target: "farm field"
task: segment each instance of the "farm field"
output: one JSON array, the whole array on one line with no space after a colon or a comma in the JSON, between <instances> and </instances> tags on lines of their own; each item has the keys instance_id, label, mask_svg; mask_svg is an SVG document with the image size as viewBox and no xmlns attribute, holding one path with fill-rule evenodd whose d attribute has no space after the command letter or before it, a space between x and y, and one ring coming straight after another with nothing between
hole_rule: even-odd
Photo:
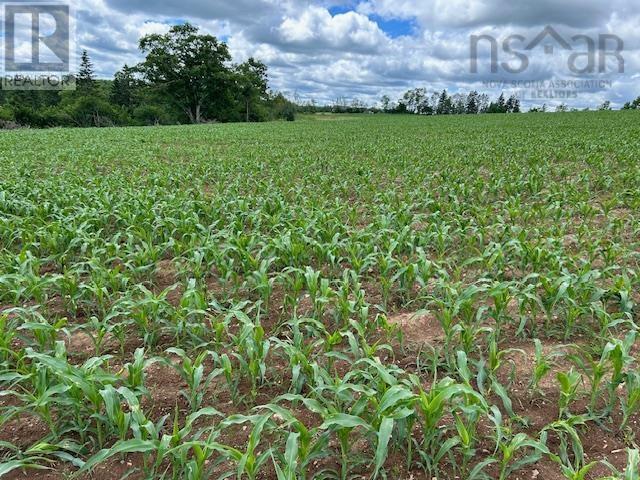
<instances>
[{"instance_id":1,"label":"farm field","mask_svg":"<svg viewBox=\"0 0 640 480\"><path fill-rule=\"evenodd\" d=\"M639 479L640 385L638 324L640 320L640 115L634 112L425 117L385 116L313 116L294 123L239 124L143 128L20 130L0 134L0 477L10 479L158 479L523 479Z\"/></svg>"}]
</instances>

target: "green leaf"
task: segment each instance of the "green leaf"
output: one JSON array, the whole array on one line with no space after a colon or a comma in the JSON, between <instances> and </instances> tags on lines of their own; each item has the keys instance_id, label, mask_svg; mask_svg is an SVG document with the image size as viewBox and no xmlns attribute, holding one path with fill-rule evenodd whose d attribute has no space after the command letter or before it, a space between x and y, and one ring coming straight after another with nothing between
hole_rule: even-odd
<instances>
[{"instance_id":1,"label":"green leaf","mask_svg":"<svg viewBox=\"0 0 640 480\"><path fill-rule=\"evenodd\" d=\"M88 459L80 471L87 471L92 469L97 465L103 462L107 459L115 455L127 453L146 453L154 451L156 448L156 443L149 441L145 441L137 439L133 439L131 440L117 442L115 445L108 449L104 449Z\"/></svg>"},{"instance_id":2,"label":"green leaf","mask_svg":"<svg viewBox=\"0 0 640 480\"><path fill-rule=\"evenodd\" d=\"M390 418L384 418L381 423L377 436L377 444L375 456L375 465L374 478L377 478L380 470L386 460L388 453L388 445L391 438L394 426L394 420Z\"/></svg>"}]
</instances>

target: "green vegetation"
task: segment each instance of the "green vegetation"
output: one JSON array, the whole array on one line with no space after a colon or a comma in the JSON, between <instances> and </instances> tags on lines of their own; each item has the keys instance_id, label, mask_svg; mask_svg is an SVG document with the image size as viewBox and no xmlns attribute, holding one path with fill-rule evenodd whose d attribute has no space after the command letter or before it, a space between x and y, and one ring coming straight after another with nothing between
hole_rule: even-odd
<instances>
[{"instance_id":1,"label":"green vegetation","mask_svg":"<svg viewBox=\"0 0 640 480\"><path fill-rule=\"evenodd\" d=\"M295 106L280 93L269 91L267 66L252 57L239 64L234 64L227 45L213 36L200 33L199 28L189 24L174 25L166 34L151 34L140 38L139 48L144 57L142 62L132 67L125 65L114 76L114 80L96 80L93 64L87 51L83 51L78 72L74 74L77 90L54 91L40 90L13 91L0 89L0 128L34 127L41 128L60 126L69 127L96 127L175 124L217 122L260 121L282 119L295 120Z\"/></svg>"},{"instance_id":2,"label":"green vegetation","mask_svg":"<svg viewBox=\"0 0 640 480\"><path fill-rule=\"evenodd\" d=\"M318 479L381 478L541 479L638 478L640 387L637 346L640 243L640 117L637 111L584 113L429 117L372 115L303 117L300 122L135 128L17 130L0 134L0 476L37 478L52 471L60 478L159 478Z\"/></svg>"}]
</instances>

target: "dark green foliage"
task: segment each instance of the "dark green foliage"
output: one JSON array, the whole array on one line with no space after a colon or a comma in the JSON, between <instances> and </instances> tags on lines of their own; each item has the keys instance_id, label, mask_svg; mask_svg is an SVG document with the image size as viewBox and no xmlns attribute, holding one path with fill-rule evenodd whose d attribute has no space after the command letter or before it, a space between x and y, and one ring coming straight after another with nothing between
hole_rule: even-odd
<instances>
[{"instance_id":1,"label":"dark green foliage","mask_svg":"<svg viewBox=\"0 0 640 480\"><path fill-rule=\"evenodd\" d=\"M87 51L83 50L81 57L81 63L76 79L77 89L84 94L89 94L93 91L95 86L94 67L90 59Z\"/></svg>"},{"instance_id":2,"label":"dark green foliage","mask_svg":"<svg viewBox=\"0 0 640 480\"><path fill-rule=\"evenodd\" d=\"M640 109L640 96L633 100L635 101L625 103L623 110L635 110Z\"/></svg>"},{"instance_id":3,"label":"dark green foliage","mask_svg":"<svg viewBox=\"0 0 640 480\"><path fill-rule=\"evenodd\" d=\"M133 109L136 104L138 91L141 83L135 78L135 70L125 64L122 70L116 72L114 79L111 85L110 100L113 104L124 107L128 109Z\"/></svg>"},{"instance_id":4,"label":"dark green foliage","mask_svg":"<svg viewBox=\"0 0 640 480\"><path fill-rule=\"evenodd\" d=\"M226 64L231 58L227 45L211 35L202 35L198 33L198 27L187 24L173 26L167 34L151 34L142 38L139 45L141 52L146 55L146 59L136 67L149 87L157 89L165 95L167 100L185 112L191 123L199 123L208 117L212 119L217 112L213 107L218 99L224 95L226 89L231 88L231 73Z\"/></svg>"},{"instance_id":5,"label":"dark green foliage","mask_svg":"<svg viewBox=\"0 0 640 480\"><path fill-rule=\"evenodd\" d=\"M439 115L493 113L521 113L520 101L515 94L506 99L504 93L494 102L489 102L489 95L481 94L477 91L472 91L467 94L463 93L457 93L450 96L446 90L429 94L427 88L417 88L408 91L394 105L388 96L382 96L380 103L382 112L389 113L411 113L421 115Z\"/></svg>"},{"instance_id":6,"label":"dark green foliage","mask_svg":"<svg viewBox=\"0 0 640 480\"><path fill-rule=\"evenodd\" d=\"M295 106L282 95L268 92L268 75L266 65L253 58L236 65L230 64L231 58L227 45L213 36L199 33L198 27L188 24L173 26L168 33L147 35L140 40L140 48L146 59L134 67L126 65L114 75L114 80L96 80L93 64L87 51L82 52L80 69L75 76L77 89L73 91L0 91L0 106L3 110L0 127L12 128L14 123L35 128L58 126L98 127L107 126L146 125L244 121L263 121L271 119L295 120Z\"/></svg>"},{"instance_id":7,"label":"dark green foliage","mask_svg":"<svg viewBox=\"0 0 640 480\"><path fill-rule=\"evenodd\" d=\"M278 93L270 99L269 110L274 120L279 120L294 121L296 118L297 108L295 104L289 100L282 94Z\"/></svg>"}]
</instances>

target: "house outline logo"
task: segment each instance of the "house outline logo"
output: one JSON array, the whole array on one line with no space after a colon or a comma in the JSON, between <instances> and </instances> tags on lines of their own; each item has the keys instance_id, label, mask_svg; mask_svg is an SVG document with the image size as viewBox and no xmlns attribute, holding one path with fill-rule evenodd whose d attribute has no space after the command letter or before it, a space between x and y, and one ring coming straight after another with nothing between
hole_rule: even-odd
<instances>
[{"instance_id":1,"label":"house outline logo","mask_svg":"<svg viewBox=\"0 0 640 480\"><path fill-rule=\"evenodd\" d=\"M543 44L544 48L545 54L552 55L555 53L555 47L548 43L542 43L547 37L551 37L555 42L565 50L574 50L570 43L566 41L564 37L558 33L558 31L548 24L525 48L525 50L534 50L538 45Z\"/></svg>"}]
</instances>

